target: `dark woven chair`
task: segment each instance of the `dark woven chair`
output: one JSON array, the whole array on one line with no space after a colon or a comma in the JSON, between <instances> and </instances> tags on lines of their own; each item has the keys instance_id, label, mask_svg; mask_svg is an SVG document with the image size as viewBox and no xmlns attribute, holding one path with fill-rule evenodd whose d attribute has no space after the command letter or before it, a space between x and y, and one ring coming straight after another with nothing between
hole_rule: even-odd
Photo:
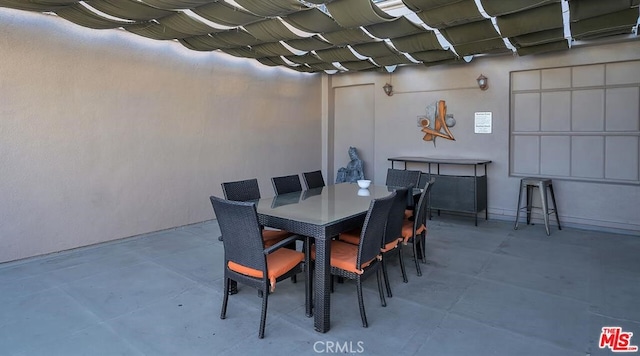
<instances>
[{"instance_id":1,"label":"dark woven chair","mask_svg":"<svg viewBox=\"0 0 640 356\"><path fill-rule=\"evenodd\" d=\"M392 293L389 280L387 268L387 259L395 252L398 256L404 284L408 282L402 249L402 230L405 214L407 194L409 194L406 188L395 190L396 195L390 210L381 247L382 258L381 263L388 298L392 297ZM350 231L339 235L340 240L353 244L358 245L360 241L361 229Z\"/></svg>"},{"instance_id":2,"label":"dark woven chair","mask_svg":"<svg viewBox=\"0 0 640 356\"><path fill-rule=\"evenodd\" d=\"M358 299L363 328L368 326L363 299L362 286L362 281L375 273L377 277L378 289L382 306L386 306L382 283L381 254L380 247L384 237L386 224L396 193L392 192L389 196L372 201L366 215L358 246L339 240L331 240L331 275L356 281Z\"/></svg>"},{"instance_id":3,"label":"dark woven chair","mask_svg":"<svg viewBox=\"0 0 640 356\"><path fill-rule=\"evenodd\" d=\"M426 248L427 220L428 216L427 214L429 194L434 183L435 179L431 177L431 181L426 186L419 198L418 203L414 212L413 219L410 219L409 214L406 214L402 229L403 244L413 243L413 253L418 277L422 275L419 260L422 260L422 263L426 263Z\"/></svg>"},{"instance_id":4,"label":"dark woven chair","mask_svg":"<svg viewBox=\"0 0 640 356\"><path fill-rule=\"evenodd\" d=\"M227 200L212 196L210 199L223 236L224 254L224 291L220 318L225 319L232 280L258 289L262 298L262 309L259 330L259 338L264 338L265 325L269 294L274 291L276 282L302 272L307 265L304 253L282 247L296 240L293 236L283 240L265 249L256 209L254 202L239 202ZM305 284L305 303L309 303L308 286ZM309 283L309 279L305 279L305 283Z\"/></svg>"},{"instance_id":5,"label":"dark woven chair","mask_svg":"<svg viewBox=\"0 0 640 356\"><path fill-rule=\"evenodd\" d=\"M271 178L274 190L276 195L284 194L294 192L302 191L302 187L299 176L297 175L280 176Z\"/></svg>"},{"instance_id":6,"label":"dark woven chair","mask_svg":"<svg viewBox=\"0 0 640 356\"><path fill-rule=\"evenodd\" d=\"M227 200L246 202L246 201L259 200L261 196L257 179L254 178L245 180L229 182L224 182L221 184L223 193ZM285 231L273 229L262 229L262 234L265 247L271 246L291 236L295 236L292 233ZM231 294L237 293L237 284L233 281L232 281L230 290ZM294 241L287 247L295 250L296 243ZM291 281L296 281L296 277L294 276ZM220 239L222 241L222 235Z\"/></svg>"},{"instance_id":7,"label":"dark woven chair","mask_svg":"<svg viewBox=\"0 0 640 356\"><path fill-rule=\"evenodd\" d=\"M418 187L420 176L422 172L413 170L405 170L393 169L389 168L387 171L386 182L385 184L388 186L405 187Z\"/></svg>"},{"instance_id":8,"label":"dark woven chair","mask_svg":"<svg viewBox=\"0 0 640 356\"><path fill-rule=\"evenodd\" d=\"M430 174L428 173L421 172L418 185L418 188L425 189L430 180Z\"/></svg>"},{"instance_id":9,"label":"dark woven chair","mask_svg":"<svg viewBox=\"0 0 640 356\"><path fill-rule=\"evenodd\" d=\"M323 178L322 172L319 170L315 171L309 172L305 172L302 174L304 182L307 187L307 189L319 188L325 186L325 182Z\"/></svg>"},{"instance_id":10,"label":"dark woven chair","mask_svg":"<svg viewBox=\"0 0 640 356\"><path fill-rule=\"evenodd\" d=\"M405 213L407 197L410 192L406 189L398 189L389 213L387 224L385 230L385 234L381 250L382 254L382 268L388 297L392 297L392 293L388 276L387 261L392 254L397 253L404 284L408 282L402 248L402 229Z\"/></svg>"},{"instance_id":11,"label":"dark woven chair","mask_svg":"<svg viewBox=\"0 0 640 356\"><path fill-rule=\"evenodd\" d=\"M421 173L419 181L418 188L422 189L426 189L429 183L433 181L435 178L430 173L426 173L422 172ZM431 215L430 204L429 206L428 204L426 213L427 219L431 219ZM413 196L415 202L419 200L419 195L421 194L417 194Z\"/></svg>"},{"instance_id":12,"label":"dark woven chair","mask_svg":"<svg viewBox=\"0 0 640 356\"><path fill-rule=\"evenodd\" d=\"M244 202L248 201L257 200L261 198L259 186L256 178L246 180L230 182L225 182L221 184L224 195L226 199L234 201L240 201ZM286 231L269 229L263 229L262 233L265 244L268 247L294 234Z\"/></svg>"},{"instance_id":13,"label":"dark woven chair","mask_svg":"<svg viewBox=\"0 0 640 356\"><path fill-rule=\"evenodd\" d=\"M259 200L261 196L257 179L254 178L245 180L229 182L225 182L221 184L224 195L226 199L236 201L242 201L244 202L252 200Z\"/></svg>"},{"instance_id":14,"label":"dark woven chair","mask_svg":"<svg viewBox=\"0 0 640 356\"><path fill-rule=\"evenodd\" d=\"M302 188L299 176L297 174L295 175L281 176L272 178L272 184L276 195L278 195L296 192L301 192ZM294 275L291 279L293 283L296 283L297 277ZM296 249L296 244L288 245L289 248ZM302 249L305 249L304 245Z\"/></svg>"},{"instance_id":15,"label":"dark woven chair","mask_svg":"<svg viewBox=\"0 0 640 356\"><path fill-rule=\"evenodd\" d=\"M393 169L389 168L387 171L387 173L385 185L389 186L402 187L406 187L410 189L414 187L418 187L422 171ZM415 210L415 200L413 194L407 196L407 210Z\"/></svg>"}]
</instances>

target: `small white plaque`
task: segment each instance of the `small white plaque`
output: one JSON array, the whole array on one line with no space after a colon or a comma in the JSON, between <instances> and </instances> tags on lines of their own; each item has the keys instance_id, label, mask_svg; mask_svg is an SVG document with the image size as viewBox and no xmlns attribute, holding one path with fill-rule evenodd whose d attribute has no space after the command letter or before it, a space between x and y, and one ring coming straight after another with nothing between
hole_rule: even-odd
<instances>
[{"instance_id":1,"label":"small white plaque","mask_svg":"<svg viewBox=\"0 0 640 356\"><path fill-rule=\"evenodd\" d=\"M475 133L492 133L492 112L475 112L475 123L474 127L475 129Z\"/></svg>"}]
</instances>

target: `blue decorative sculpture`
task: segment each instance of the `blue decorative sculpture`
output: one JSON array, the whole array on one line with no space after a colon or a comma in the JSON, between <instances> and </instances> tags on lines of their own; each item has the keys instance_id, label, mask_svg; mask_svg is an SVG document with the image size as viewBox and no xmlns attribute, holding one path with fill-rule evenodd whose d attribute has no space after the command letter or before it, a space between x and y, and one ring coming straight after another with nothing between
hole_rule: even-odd
<instances>
[{"instance_id":1,"label":"blue decorative sculpture","mask_svg":"<svg viewBox=\"0 0 640 356\"><path fill-rule=\"evenodd\" d=\"M363 162L358 156L357 152L355 147L350 147L348 152L351 160L346 167L342 167L338 170L337 174L336 183L348 182L352 183L358 180L364 179Z\"/></svg>"}]
</instances>

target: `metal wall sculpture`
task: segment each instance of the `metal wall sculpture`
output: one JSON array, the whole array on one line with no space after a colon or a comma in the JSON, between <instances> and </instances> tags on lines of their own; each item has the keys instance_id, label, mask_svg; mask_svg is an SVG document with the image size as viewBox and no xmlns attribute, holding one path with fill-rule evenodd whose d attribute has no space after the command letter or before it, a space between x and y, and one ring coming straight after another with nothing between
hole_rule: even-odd
<instances>
[{"instance_id":1,"label":"metal wall sculpture","mask_svg":"<svg viewBox=\"0 0 640 356\"><path fill-rule=\"evenodd\" d=\"M452 114L446 114L446 104L444 100L439 100L438 102L428 105L426 109L426 116L418 116L418 124L421 128L421 131L425 134L423 138L424 141L433 141L435 146L435 140L438 136L450 140L455 140L455 139L449 128L455 126L456 122Z\"/></svg>"}]
</instances>

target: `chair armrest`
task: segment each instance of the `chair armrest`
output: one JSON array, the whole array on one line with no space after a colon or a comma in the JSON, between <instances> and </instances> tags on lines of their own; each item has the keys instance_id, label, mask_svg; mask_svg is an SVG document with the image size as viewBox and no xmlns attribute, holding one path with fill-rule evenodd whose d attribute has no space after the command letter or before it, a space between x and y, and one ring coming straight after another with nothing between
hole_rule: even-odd
<instances>
[{"instance_id":1,"label":"chair armrest","mask_svg":"<svg viewBox=\"0 0 640 356\"><path fill-rule=\"evenodd\" d=\"M265 249L264 250L264 254L267 255L284 246L296 241L301 238L301 237L297 235L293 235L293 236L288 237Z\"/></svg>"}]
</instances>

